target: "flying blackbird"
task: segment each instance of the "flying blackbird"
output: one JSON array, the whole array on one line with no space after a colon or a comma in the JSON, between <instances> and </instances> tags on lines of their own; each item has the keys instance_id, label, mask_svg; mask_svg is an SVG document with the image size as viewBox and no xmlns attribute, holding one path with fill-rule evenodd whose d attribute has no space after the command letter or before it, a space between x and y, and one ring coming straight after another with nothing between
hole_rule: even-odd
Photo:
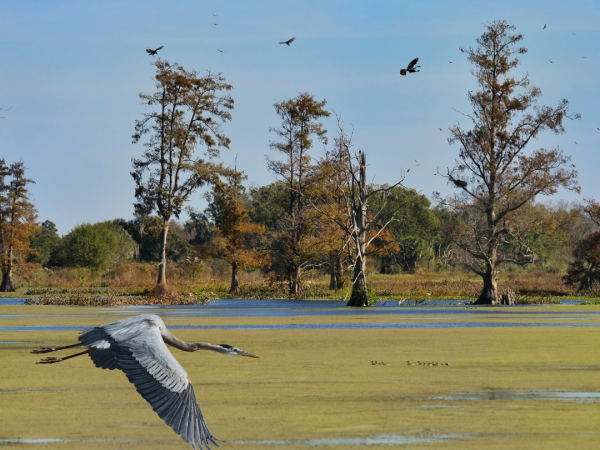
<instances>
[{"instance_id":1,"label":"flying blackbird","mask_svg":"<svg viewBox=\"0 0 600 450\"><path fill-rule=\"evenodd\" d=\"M290 44L297 38L295 37L292 38L287 41L279 42L279 44L285 44L289 46L290 46Z\"/></svg>"},{"instance_id":2,"label":"flying blackbird","mask_svg":"<svg viewBox=\"0 0 600 450\"><path fill-rule=\"evenodd\" d=\"M162 46L154 50L147 48L146 51L149 55L155 56L159 50L160 50L165 46Z\"/></svg>"},{"instance_id":3,"label":"flying blackbird","mask_svg":"<svg viewBox=\"0 0 600 450\"><path fill-rule=\"evenodd\" d=\"M543 29L545 29L546 28L546 24L545 23Z\"/></svg>"},{"instance_id":4,"label":"flying blackbird","mask_svg":"<svg viewBox=\"0 0 600 450\"><path fill-rule=\"evenodd\" d=\"M411 61L406 69L401 69L400 71L400 75L405 76L408 72L412 73L419 72L419 70L414 70L416 69L420 67L421 66L416 66L416 62L417 63L419 58L415 58L415 59Z\"/></svg>"}]
</instances>

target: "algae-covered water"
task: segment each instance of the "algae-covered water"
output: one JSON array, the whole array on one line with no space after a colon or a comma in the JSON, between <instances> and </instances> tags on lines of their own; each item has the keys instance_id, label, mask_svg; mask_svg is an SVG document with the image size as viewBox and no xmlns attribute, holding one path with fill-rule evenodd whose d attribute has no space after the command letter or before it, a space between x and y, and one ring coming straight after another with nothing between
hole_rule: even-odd
<instances>
[{"instance_id":1,"label":"algae-covered water","mask_svg":"<svg viewBox=\"0 0 600 450\"><path fill-rule=\"evenodd\" d=\"M120 372L95 369L87 355L51 365L34 365L40 356L28 352L43 345L65 345L76 342L79 328L107 323L136 314L157 313L179 338L193 342L227 343L260 355L262 359L236 358L210 353L172 352L188 372L209 428L222 442L221 449L326 447L335 448L378 447L472 449L596 448L600 438L600 360L599 341L600 307L571 305L531 307L473 308L466 305L409 307L383 305L366 309L345 308L341 302L219 301L207 306L148 308L140 307L112 308L0 305L0 446L30 449L184 449L189 447L161 421Z\"/></svg>"}]
</instances>

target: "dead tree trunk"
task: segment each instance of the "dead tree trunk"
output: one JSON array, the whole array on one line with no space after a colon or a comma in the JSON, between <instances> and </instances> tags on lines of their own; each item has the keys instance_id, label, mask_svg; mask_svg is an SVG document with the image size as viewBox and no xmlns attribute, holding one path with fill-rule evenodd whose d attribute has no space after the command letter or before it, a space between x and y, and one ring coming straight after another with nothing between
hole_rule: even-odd
<instances>
[{"instance_id":1,"label":"dead tree trunk","mask_svg":"<svg viewBox=\"0 0 600 450\"><path fill-rule=\"evenodd\" d=\"M353 218L354 240L356 251L356 258L354 264L352 287L352 292L347 306L369 306L369 301L367 292L366 271L366 263L367 231L367 210L368 194L366 182L366 160L364 152L359 151L359 176L356 182L355 189L352 190L351 197L357 197L352 200Z\"/></svg>"},{"instance_id":2,"label":"dead tree trunk","mask_svg":"<svg viewBox=\"0 0 600 450\"><path fill-rule=\"evenodd\" d=\"M160 257L158 274L157 285L166 286L166 268L167 262L166 253L167 239L169 228L169 223L170 222L166 221L163 223L163 227L160 234Z\"/></svg>"}]
</instances>

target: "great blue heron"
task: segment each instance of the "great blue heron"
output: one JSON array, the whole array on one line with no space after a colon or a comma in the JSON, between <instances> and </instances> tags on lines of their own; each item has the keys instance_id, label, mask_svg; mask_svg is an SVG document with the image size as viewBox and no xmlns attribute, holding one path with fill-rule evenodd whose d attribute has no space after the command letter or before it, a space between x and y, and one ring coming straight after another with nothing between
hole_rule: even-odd
<instances>
[{"instance_id":1,"label":"great blue heron","mask_svg":"<svg viewBox=\"0 0 600 450\"><path fill-rule=\"evenodd\" d=\"M412 73L419 72L419 70L415 70L421 66L416 66L416 62L417 63L419 58L414 58L409 64L406 69L401 69L400 72L401 75L404 76L408 73Z\"/></svg>"},{"instance_id":2,"label":"great blue heron","mask_svg":"<svg viewBox=\"0 0 600 450\"><path fill-rule=\"evenodd\" d=\"M232 346L224 344L218 345L207 343L188 343L178 339L167 329L162 319L156 315L146 314L132 317L105 325L86 329L81 332L77 344L54 348L42 348L31 353L46 353L79 346L88 347L86 351L61 358L50 357L42 360L37 364L50 364L59 362L88 353L96 367L109 370L118 369L122 370L141 396L148 402L161 419L194 448L204 446L210 449L209 443L217 445L204 420L196 399L192 385L187 373L170 352L165 344L187 352L193 352L199 350L208 350L232 356L260 357Z\"/></svg>"},{"instance_id":3,"label":"great blue heron","mask_svg":"<svg viewBox=\"0 0 600 450\"><path fill-rule=\"evenodd\" d=\"M153 56L157 55L157 52L165 47L163 46L160 47L153 50L149 48L146 49L146 51L148 54Z\"/></svg>"},{"instance_id":4,"label":"great blue heron","mask_svg":"<svg viewBox=\"0 0 600 450\"><path fill-rule=\"evenodd\" d=\"M287 41L284 41L278 43L280 44L285 44L289 46L290 46L290 44L297 38L295 37L292 38Z\"/></svg>"}]
</instances>

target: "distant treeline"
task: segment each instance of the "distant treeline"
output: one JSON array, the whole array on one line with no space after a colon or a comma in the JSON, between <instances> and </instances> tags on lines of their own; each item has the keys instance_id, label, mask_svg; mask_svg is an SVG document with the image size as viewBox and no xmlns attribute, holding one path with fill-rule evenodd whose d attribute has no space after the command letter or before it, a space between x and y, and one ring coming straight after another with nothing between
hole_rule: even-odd
<instances>
[{"instance_id":1,"label":"distant treeline","mask_svg":"<svg viewBox=\"0 0 600 450\"><path fill-rule=\"evenodd\" d=\"M383 240L375 244L369 255L373 271L384 274L408 273L445 270L462 271L468 263L463 252L459 252L446 230L446 225L453 221L452 213L442 206L433 206L427 197L409 189L398 187L392 189L380 218L383 222L395 211L397 219L388 226L390 241ZM79 267L101 270L132 261L159 263L159 238L163 223L157 217L138 217L132 220L118 219L90 224L80 224L61 238L53 222L44 221L31 239L31 247L35 252L30 257L30 262L37 263L46 268ZM521 210L521 220L536 224L526 241L532 253L531 262L526 266L541 268L552 273L563 273L574 259L572 255L579 242L599 228L578 204L560 202L555 204L531 204ZM280 251L280 242L285 216L283 208L274 200L283 189L278 182L266 186L241 189L244 206L250 211L250 222L261 226L266 230L254 244L256 250L267 251L266 263L248 267L253 270L260 269L267 276L286 263L285 254ZM219 205L212 201L203 212L188 209L190 219L184 222L172 221L167 239L167 259L174 263L218 264L219 257L208 255L207 250L219 227ZM309 268L330 272L329 253L324 252L311 260ZM375 212L380 209L380 201L374 199L370 205ZM516 266L507 265L504 270L509 271L521 270Z\"/></svg>"}]
</instances>

